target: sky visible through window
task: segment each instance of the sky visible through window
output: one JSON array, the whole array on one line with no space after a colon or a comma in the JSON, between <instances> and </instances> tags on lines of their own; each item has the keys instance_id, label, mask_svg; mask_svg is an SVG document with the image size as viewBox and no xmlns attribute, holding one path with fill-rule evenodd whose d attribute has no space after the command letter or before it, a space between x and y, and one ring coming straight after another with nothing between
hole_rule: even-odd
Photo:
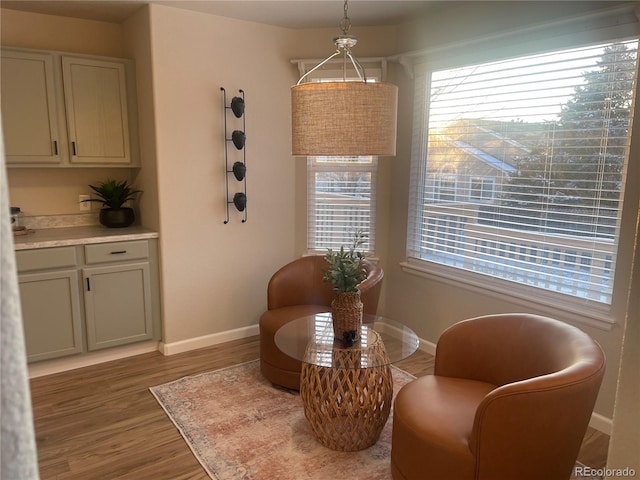
<instances>
[{"instance_id":1,"label":"sky visible through window","mask_svg":"<svg viewBox=\"0 0 640 480\"><path fill-rule=\"evenodd\" d=\"M444 128L449 124L462 118L469 119L492 119L504 121L542 122L557 120L563 105L571 98L575 91L575 86L585 83L584 73L598 68L597 63L602 57L604 45L594 46L500 61L491 63L433 72L431 82L431 96L430 129ZM637 49L637 40L622 42L631 50ZM484 92L484 97L478 97L478 92Z\"/></svg>"}]
</instances>

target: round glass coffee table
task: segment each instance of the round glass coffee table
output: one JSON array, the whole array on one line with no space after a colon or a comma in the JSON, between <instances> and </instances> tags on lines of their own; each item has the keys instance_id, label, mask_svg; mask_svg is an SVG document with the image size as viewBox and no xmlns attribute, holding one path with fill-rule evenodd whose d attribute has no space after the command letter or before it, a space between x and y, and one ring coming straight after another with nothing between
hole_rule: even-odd
<instances>
[{"instance_id":1,"label":"round glass coffee table","mask_svg":"<svg viewBox=\"0 0 640 480\"><path fill-rule=\"evenodd\" d=\"M340 341L334 339L331 313L321 313L296 319L282 326L275 334L275 343L282 352L302 362L300 393L306 417L318 441L329 448L342 451L355 451L367 448L377 441L390 413L393 391L393 383L390 365L413 354L419 346L419 340L415 333L404 325L380 316L364 315L359 338L352 346L346 346Z\"/></svg>"}]
</instances>

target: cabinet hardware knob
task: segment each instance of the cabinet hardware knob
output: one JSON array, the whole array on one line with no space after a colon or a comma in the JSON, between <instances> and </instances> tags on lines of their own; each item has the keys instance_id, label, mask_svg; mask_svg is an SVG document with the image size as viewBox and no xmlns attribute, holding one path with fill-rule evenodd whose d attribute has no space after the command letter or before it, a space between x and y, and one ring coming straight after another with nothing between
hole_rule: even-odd
<instances>
[{"instance_id":1,"label":"cabinet hardware knob","mask_svg":"<svg viewBox=\"0 0 640 480\"><path fill-rule=\"evenodd\" d=\"M127 250L121 250L119 251L113 251L109 253L113 255L118 254L123 254L127 253Z\"/></svg>"},{"instance_id":2,"label":"cabinet hardware knob","mask_svg":"<svg viewBox=\"0 0 640 480\"><path fill-rule=\"evenodd\" d=\"M77 156L77 152L76 143L75 141L72 141L72 151L74 156Z\"/></svg>"},{"instance_id":3,"label":"cabinet hardware knob","mask_svg":"<svg viewBox=\"0 0 640 480\"><path fill-rule=\"evenodd\" d=\"M58 155L58 147L57 140L54 140L53 143L54 155Z\"/></svg>"},{"instance_id":4,"label":"cabinet hardware knob","mask_svg":"<svg viewBox=\"0 0 640 480\"><path fill-rule=\"evenodd\" d=\"M87 277L86 279L87 287L87 291L89 291L90 293L91 289L90 278Z\"/></svg>"}]
</instances>

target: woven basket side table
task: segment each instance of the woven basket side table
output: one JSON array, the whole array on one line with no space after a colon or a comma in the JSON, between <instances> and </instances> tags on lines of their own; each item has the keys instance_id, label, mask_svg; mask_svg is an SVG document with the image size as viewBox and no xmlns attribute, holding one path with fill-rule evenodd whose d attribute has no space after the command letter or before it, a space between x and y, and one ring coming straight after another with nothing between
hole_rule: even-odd
<instances>
[{"instance_id":1,"label":"woven basket side table","mask_svg":"<svg viewBox=\"0 0 640 480\"><path fill-rule=\"evenodd\" d=\"M355 451L367 448L377 441L389 415L392 401L393 383L389 360L382 340L377 332L370 331L370 341L365 353L358 347L333 347L324 362L314 358L302 363L300 394L303 403L305 415L317 440L330 449L342 451ZM307 355L318 355L317 351L313 353L308 352Z\"/></svg>"}]
</instances>

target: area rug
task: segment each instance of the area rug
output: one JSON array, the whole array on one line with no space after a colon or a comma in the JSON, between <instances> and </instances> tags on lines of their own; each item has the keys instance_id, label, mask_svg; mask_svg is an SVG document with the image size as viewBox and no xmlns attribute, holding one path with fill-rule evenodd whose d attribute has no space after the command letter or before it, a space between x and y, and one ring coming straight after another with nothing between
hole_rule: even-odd
<instances>
[{"instance_id":1,"label":"area rug","mask_svg":"<svg viewBox=\"0 0 640 480\"><path fill-rule=\"evenodd\" d=\"M347 474L353 480L391 480L390 459L392 418L390 417L377 443L368 449L357 452L339 452L328 449L316 441L306 420L298 392L276 388L261 375L257 360L224 369L184 378L149 389L175 425L196 457L210 477L215 480L323 480L341 478ZM393 366L394 393L415 377ZM572 479L587 480L595 477L575 475Z\"/></svg>"},{"instance_id":2,"label":"area rug","mask_svg":"<svg viewBox=\"0 0 640 480\"><path fill-rule=\"evenodd\" d=\"M343 477L347 471L351 479L390 480L391 416L377 443L368 449L357 452L338 452L328 449L317 442L304 415L303 408L298 392L276 388L260 374L259 361L253 361L224 369L185 378L149 389L176 426L197 458L212 479L219 480L324 480ZM415 377L393 366L394 397L400 387Z\"/></svg>"}]
</instances>

